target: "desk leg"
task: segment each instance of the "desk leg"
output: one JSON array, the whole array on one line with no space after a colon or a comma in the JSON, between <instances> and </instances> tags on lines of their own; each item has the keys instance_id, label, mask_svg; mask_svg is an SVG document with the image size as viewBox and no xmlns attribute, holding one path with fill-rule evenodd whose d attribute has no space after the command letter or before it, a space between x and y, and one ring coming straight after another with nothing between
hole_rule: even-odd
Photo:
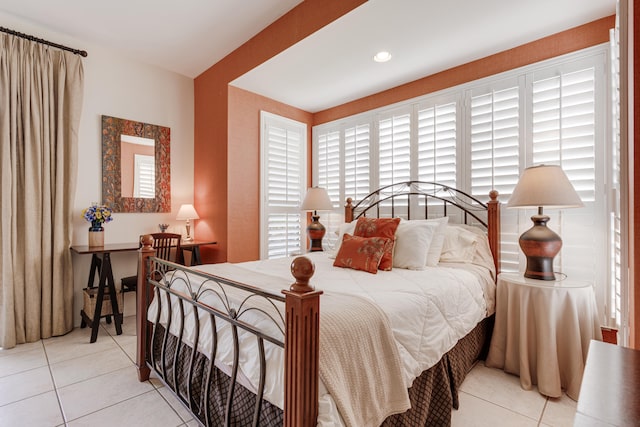
<instances>
[{"instance_id":1,"label":"desk leg","mask_svg":"<svg viewBox=\"0 0 640 427\"><path fill-rule=\"evenodd\" d=\"M116 332L119 336L122 332L121 325L121 315L119 311L111 265L109 253L103 253L102 264L100 270L100 279L98 285L98 292L96 298L95 312L91 324L92 330L90 343L94 343L97 339L98 332L102 310L102 305L104 297L105 286L109 293L112 306L113 315L115 322Z\"/></svg>"},{"instance_id":2,"label":"desk leg","mask_svg":"<svg viewBox=\"0 0 640 427\"><path fill-rule=\"evenodd\" d=\"M193 247L192 252L191 262L191 266L199 265L203 264L202 263L200 255L200 249L199 245L197 245Z\"/></svg>"},{"instance_id":3,"label":"desk leg","mask_svg":"<svg viewBox=\"0 0 640 427\"><path fill-rule=\"evenodd\" d=\"M113 276L109 253L105 253L104 256L105 260L104 265L104 269L106 277L107 284L107 288L109 292L111 302L114 321L117 335L121 335L122 333L121 322L122 324L122 315L118 303L116 292L115 282Z\"/></svg>"},{"instance_id":4,"label":"desk leg","mask_svg":"<svg viewBox=\"0 0 640 427\"><path fill-rule=\"evenodd\" d=\"M100 321L102 309L103 300L104 296L104 289L106 280L106 276L105 272L107 264L110 262L108 254L104 252L103 256L102 265L100 269L99 280L93 319L91 319L91 334L90 343L94 343L97 339L98 332ZM97 254L93 254L93 257L97 257Z\"/></svg>"},{"instance_id":5,"label":"desk leg","mask_svg":"<svg viewBox=\"0 0 640 427\"><path fill-rule=\"evenodd\" d=\"M102 269L102 262L96 253L92 254L92 258L89 277L88 276L87 288L93 288L95 279L96 271L100 276ZM87 321L85 321L85 316L83 311L81 311L81 328L87 327Z\"/></svg>"}]
</instances>

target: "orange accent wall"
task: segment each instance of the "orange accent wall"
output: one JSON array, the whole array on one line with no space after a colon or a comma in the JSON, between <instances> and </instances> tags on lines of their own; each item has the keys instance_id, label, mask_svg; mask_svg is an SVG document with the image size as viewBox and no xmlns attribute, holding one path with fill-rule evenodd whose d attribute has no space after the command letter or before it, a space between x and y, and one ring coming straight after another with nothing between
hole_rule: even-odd
<instances>
[{"instance_id":1,"label":"orange accent wall","mask_svg":"<svg viewBox=\"0 0 640 427\"><path fill-rule=\"evenodd\" d=\"M609 41L609 29L615 26L615 16L610 16L508 50L434 74L412 82L366 97L332 108L314 114L314 126L409 99L520 67Z\"/></svg>"},{"instance_id":2,"label":"orange accent wall","mask_svg":"<svg viewBox=\"0 0 640 427\"><path fill-rule=\"evenodd\" d=\"M197 77L194 82L194 204L201 218L196 225L196 232L200 239L215 239L219 243L214 247L202 247L203 262L222 262L228 260L230 231L234 242L256 242L259 236L247 230L239 230L234 220L233 228L229 222L229 212L244 209L237 204L239 197L235 194L230 197L230 192L236 193L237 177L244 168L243 164L229 163L228 156L230 151L229 130L229 83L235 79L345 14L364 3L367 0L345 0L328 2L324 0L306 0L297 6L230 54ZM240 255L233 247L233 258L246 259L250 253ZM259 186L250 193L243 196L249 199L259 193Z\"/></svg>"},{"instance_id":3,"label":"orange accent wall","mask_svg":"<svg viewBox=\"0 0 640 427\"><path fill-rule=\"evenodd\" d=\"M308 138L307 145L311 147L311 138L312 114L245 90L230 86L229 92L228 181L228 236L244 236L248 238L230 239L227 244L227 257L229 262L239 262L260 259L260 243L258 238L260 229L260 110L305 123L308 129Z\"/></svg>"}]
</instances>

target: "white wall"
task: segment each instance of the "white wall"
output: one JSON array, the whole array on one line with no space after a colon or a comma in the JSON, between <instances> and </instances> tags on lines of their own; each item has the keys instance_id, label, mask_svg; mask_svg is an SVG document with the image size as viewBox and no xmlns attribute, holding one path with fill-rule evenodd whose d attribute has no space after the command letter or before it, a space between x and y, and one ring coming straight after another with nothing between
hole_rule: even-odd
<instances>
[{"instance_id":1,"label":"white wall","mask_svg":"<svg viewBox=\"0 0 640 427\"><path fill-rule=\"evenodd\" d=\"M73 244L87 244L89 223L81 217L81 212L93 202L101 202L101 114L169 127L171 131L171 213L115 213L113 221L105 225L105 243L137 242L139 234L159 231L158 223L170 223L169 231L185 233L183 221L176 221L175 217L181 203L193 203L194 88L192 79L124 56L118 52L48 30L30 22L0 12L2 26L51 41L87 51L89 57L83 58L84 70L84 101L80 127L78 157L78 174L74 208ZM73 254L75 300L75 324L80 325L79 311L82 305L82 288L86 286L91 256ZM137 253L133 252L113 253L112 260L115 280L118 285L120 277L136 274ZM125 315L134 314L134 294L129 292L125 306Z\"/></svg>"}]
</instances>

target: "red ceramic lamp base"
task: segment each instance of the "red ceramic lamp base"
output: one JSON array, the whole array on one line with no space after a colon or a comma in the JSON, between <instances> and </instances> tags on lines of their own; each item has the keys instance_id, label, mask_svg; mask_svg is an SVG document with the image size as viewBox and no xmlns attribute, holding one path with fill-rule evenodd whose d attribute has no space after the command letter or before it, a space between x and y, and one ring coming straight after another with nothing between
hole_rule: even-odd
<instances>
[{"instance_id":1,"label":"red ceramic lamp base","mask_svg":"<svg viewBox=\"0 0 640 427\"><path fill-rule=\"evenodd\" d=\"M552 281L556 279L553 270L553 260L562 247L562 240L558 235L546 226L550 218L545 215L535 215L530 218L534 221L534 226L521 235L519 241L520 246L527 259L527 263L524 276L528 278Z\"/></svg>"},{"instance_id":2,"label":"red ceramic lamp base","mask_svg":"<svg viewBox=\"0 0 640 427\"><path fill-rule=\"evenodd\" d=\"M309 252L319 251L323 251L322 240L326 232L325 227L318 221L319 217L317 214L312 216L313 221L307 226L307 231L308 237L310 241Z\"/></svg>"}]
</instances>

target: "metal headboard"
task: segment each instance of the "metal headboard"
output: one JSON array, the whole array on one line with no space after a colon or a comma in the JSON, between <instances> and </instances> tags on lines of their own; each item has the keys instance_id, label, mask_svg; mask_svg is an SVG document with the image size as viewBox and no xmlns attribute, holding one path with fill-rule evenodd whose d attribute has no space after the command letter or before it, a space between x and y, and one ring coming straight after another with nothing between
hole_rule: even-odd
<instances>
[{"instance_id":1,"label":"metal headboard","mask_svg":"<svg viewBox=\"0 0 640 427\"><path fill-rule=\"evenodd\" d=\"M379 217L382 211L386 211L392 217L400 216L406 219L429 218L431 212L436 210L440 216L448 216L450 209L455 208L462 212L462 222L466 224L472 219L486 228L488 227L486 213L488 208L487 204L463 191L439 183L418 181L407 181L382 187L368 195L356 204L351 207L353 216L350 220L369 215ZM347 206L351 203L350 197L347 201Z\"/></svg>"}]
</instances>

